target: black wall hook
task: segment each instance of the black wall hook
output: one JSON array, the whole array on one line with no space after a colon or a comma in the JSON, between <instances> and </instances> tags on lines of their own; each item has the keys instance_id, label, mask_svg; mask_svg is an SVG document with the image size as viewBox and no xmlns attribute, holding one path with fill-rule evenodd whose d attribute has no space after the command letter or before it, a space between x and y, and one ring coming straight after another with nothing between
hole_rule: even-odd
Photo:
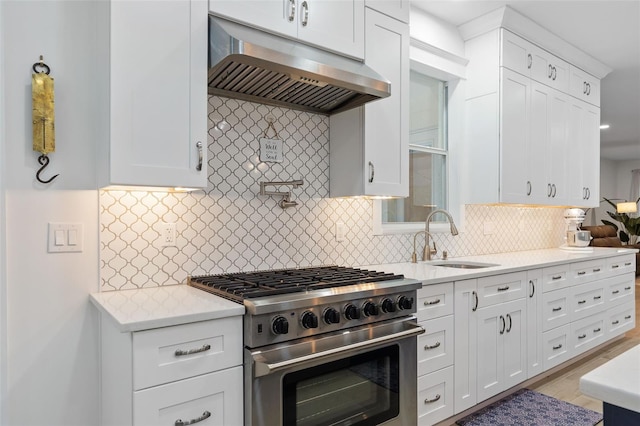
<instances>
[{"instance_id":1,"label":"black wall hook","mask_svg":"<svg viewBox=\"0 0 640 426\"><path fill-rule=\"evenodd\" d=\"M44 180L40 178L40 174L48 165L50 161L49 157L47 155L43 154L38 157L38 161L41 166L37 172L36 174L36 178L39 182L43 184L47 184L51 182L56 178L60 175L58 174L54 175L54 176L47 180Z\"/></svg>"}]
</instances>

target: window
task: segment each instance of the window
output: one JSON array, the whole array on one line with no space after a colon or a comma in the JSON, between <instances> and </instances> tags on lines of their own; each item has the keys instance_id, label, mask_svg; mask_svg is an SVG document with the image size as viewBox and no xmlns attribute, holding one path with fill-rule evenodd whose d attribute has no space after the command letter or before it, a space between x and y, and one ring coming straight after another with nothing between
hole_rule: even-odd
<instances>
[{"instance_id":1,"label":"window","mask_svg":"<svg viewBox=\"0 0 640 426\"><path fill-rule=\"evenodd\" d=\"M437 209L448 209L447 189L448 159L447 126L448 88L445 82L433 78L411 69L410 78L410 99L409 180L409 198L380 201L382 227L411 223L423 223L429 213Z\"/></svg>"}]
</instances>

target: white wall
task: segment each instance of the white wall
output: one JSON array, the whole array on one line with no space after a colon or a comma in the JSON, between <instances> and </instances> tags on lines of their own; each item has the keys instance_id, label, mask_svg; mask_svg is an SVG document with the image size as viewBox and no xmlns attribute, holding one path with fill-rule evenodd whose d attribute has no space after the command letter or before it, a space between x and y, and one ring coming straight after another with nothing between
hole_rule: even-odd
<instances>
[{"instance_id":1,"label":"white wall","mask_svg":"<svg viewBox=\"0 0 640 426\"><path fill-rule=\"evenodd\" d=\"M3 259L7 262L0 295L6 290L6 329L0 328L6 343L6 358L2 359L2 418L2 425L90 425L98 423L98 317L88 302L88 294L98 290L98 198L95 175L95 146L106 141L104 106L105 98L97 91L107 83L105 68L99 66L99 55L104 55L104 23L108 18L104 11L105 3L96 1L1 1L0 6L0 36L4 51L2 77L4 106L1 110L3 123L1 179L2 201L6 207L6 223L3 232L6 243ZM55 79L56 105L56 152L50 155L51 163L43 174L45 178L60 172L60 177L47 186L35 181L38 153L32 151L31 120L31 68L41 53L51 69L51 76ZM47 222L79 222L84 224L84 251L80 253L47 254Z\"/></svg>"}]
</instances>

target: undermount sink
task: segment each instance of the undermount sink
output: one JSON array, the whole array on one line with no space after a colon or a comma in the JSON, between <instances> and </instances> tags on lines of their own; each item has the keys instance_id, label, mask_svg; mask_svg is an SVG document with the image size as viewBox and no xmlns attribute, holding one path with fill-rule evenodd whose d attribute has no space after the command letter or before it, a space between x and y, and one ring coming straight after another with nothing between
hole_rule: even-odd
<instances>
[{"instance_id":1,"label":"undermount sink","mask_svg":"<svg viewBox=\"0 0 640 426\"><path fill-rule=\"evenodd\" d=\"M453 261L435 261L428 264L435 266L448 267L452 268L465 269L475 269L499 266L498 264L486 263L475 262Z\"/></svg>"}]
</instances>

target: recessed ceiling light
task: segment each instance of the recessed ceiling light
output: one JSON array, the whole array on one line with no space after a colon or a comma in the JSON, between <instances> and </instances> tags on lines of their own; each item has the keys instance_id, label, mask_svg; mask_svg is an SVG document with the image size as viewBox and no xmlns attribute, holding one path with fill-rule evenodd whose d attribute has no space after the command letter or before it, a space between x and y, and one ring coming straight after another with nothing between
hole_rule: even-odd
<instances>
[{"instance_id":1,"label":"recessed ceiling light","mask_svg":"<svg viewBox=\"0 0 640 426\"><path fill-rule=\"evenodd\" d=\"M609 129L610 127L610 125L608 124L602 124L601 126L600 124L600 129Z\"/></svg>"}]
</instances>

